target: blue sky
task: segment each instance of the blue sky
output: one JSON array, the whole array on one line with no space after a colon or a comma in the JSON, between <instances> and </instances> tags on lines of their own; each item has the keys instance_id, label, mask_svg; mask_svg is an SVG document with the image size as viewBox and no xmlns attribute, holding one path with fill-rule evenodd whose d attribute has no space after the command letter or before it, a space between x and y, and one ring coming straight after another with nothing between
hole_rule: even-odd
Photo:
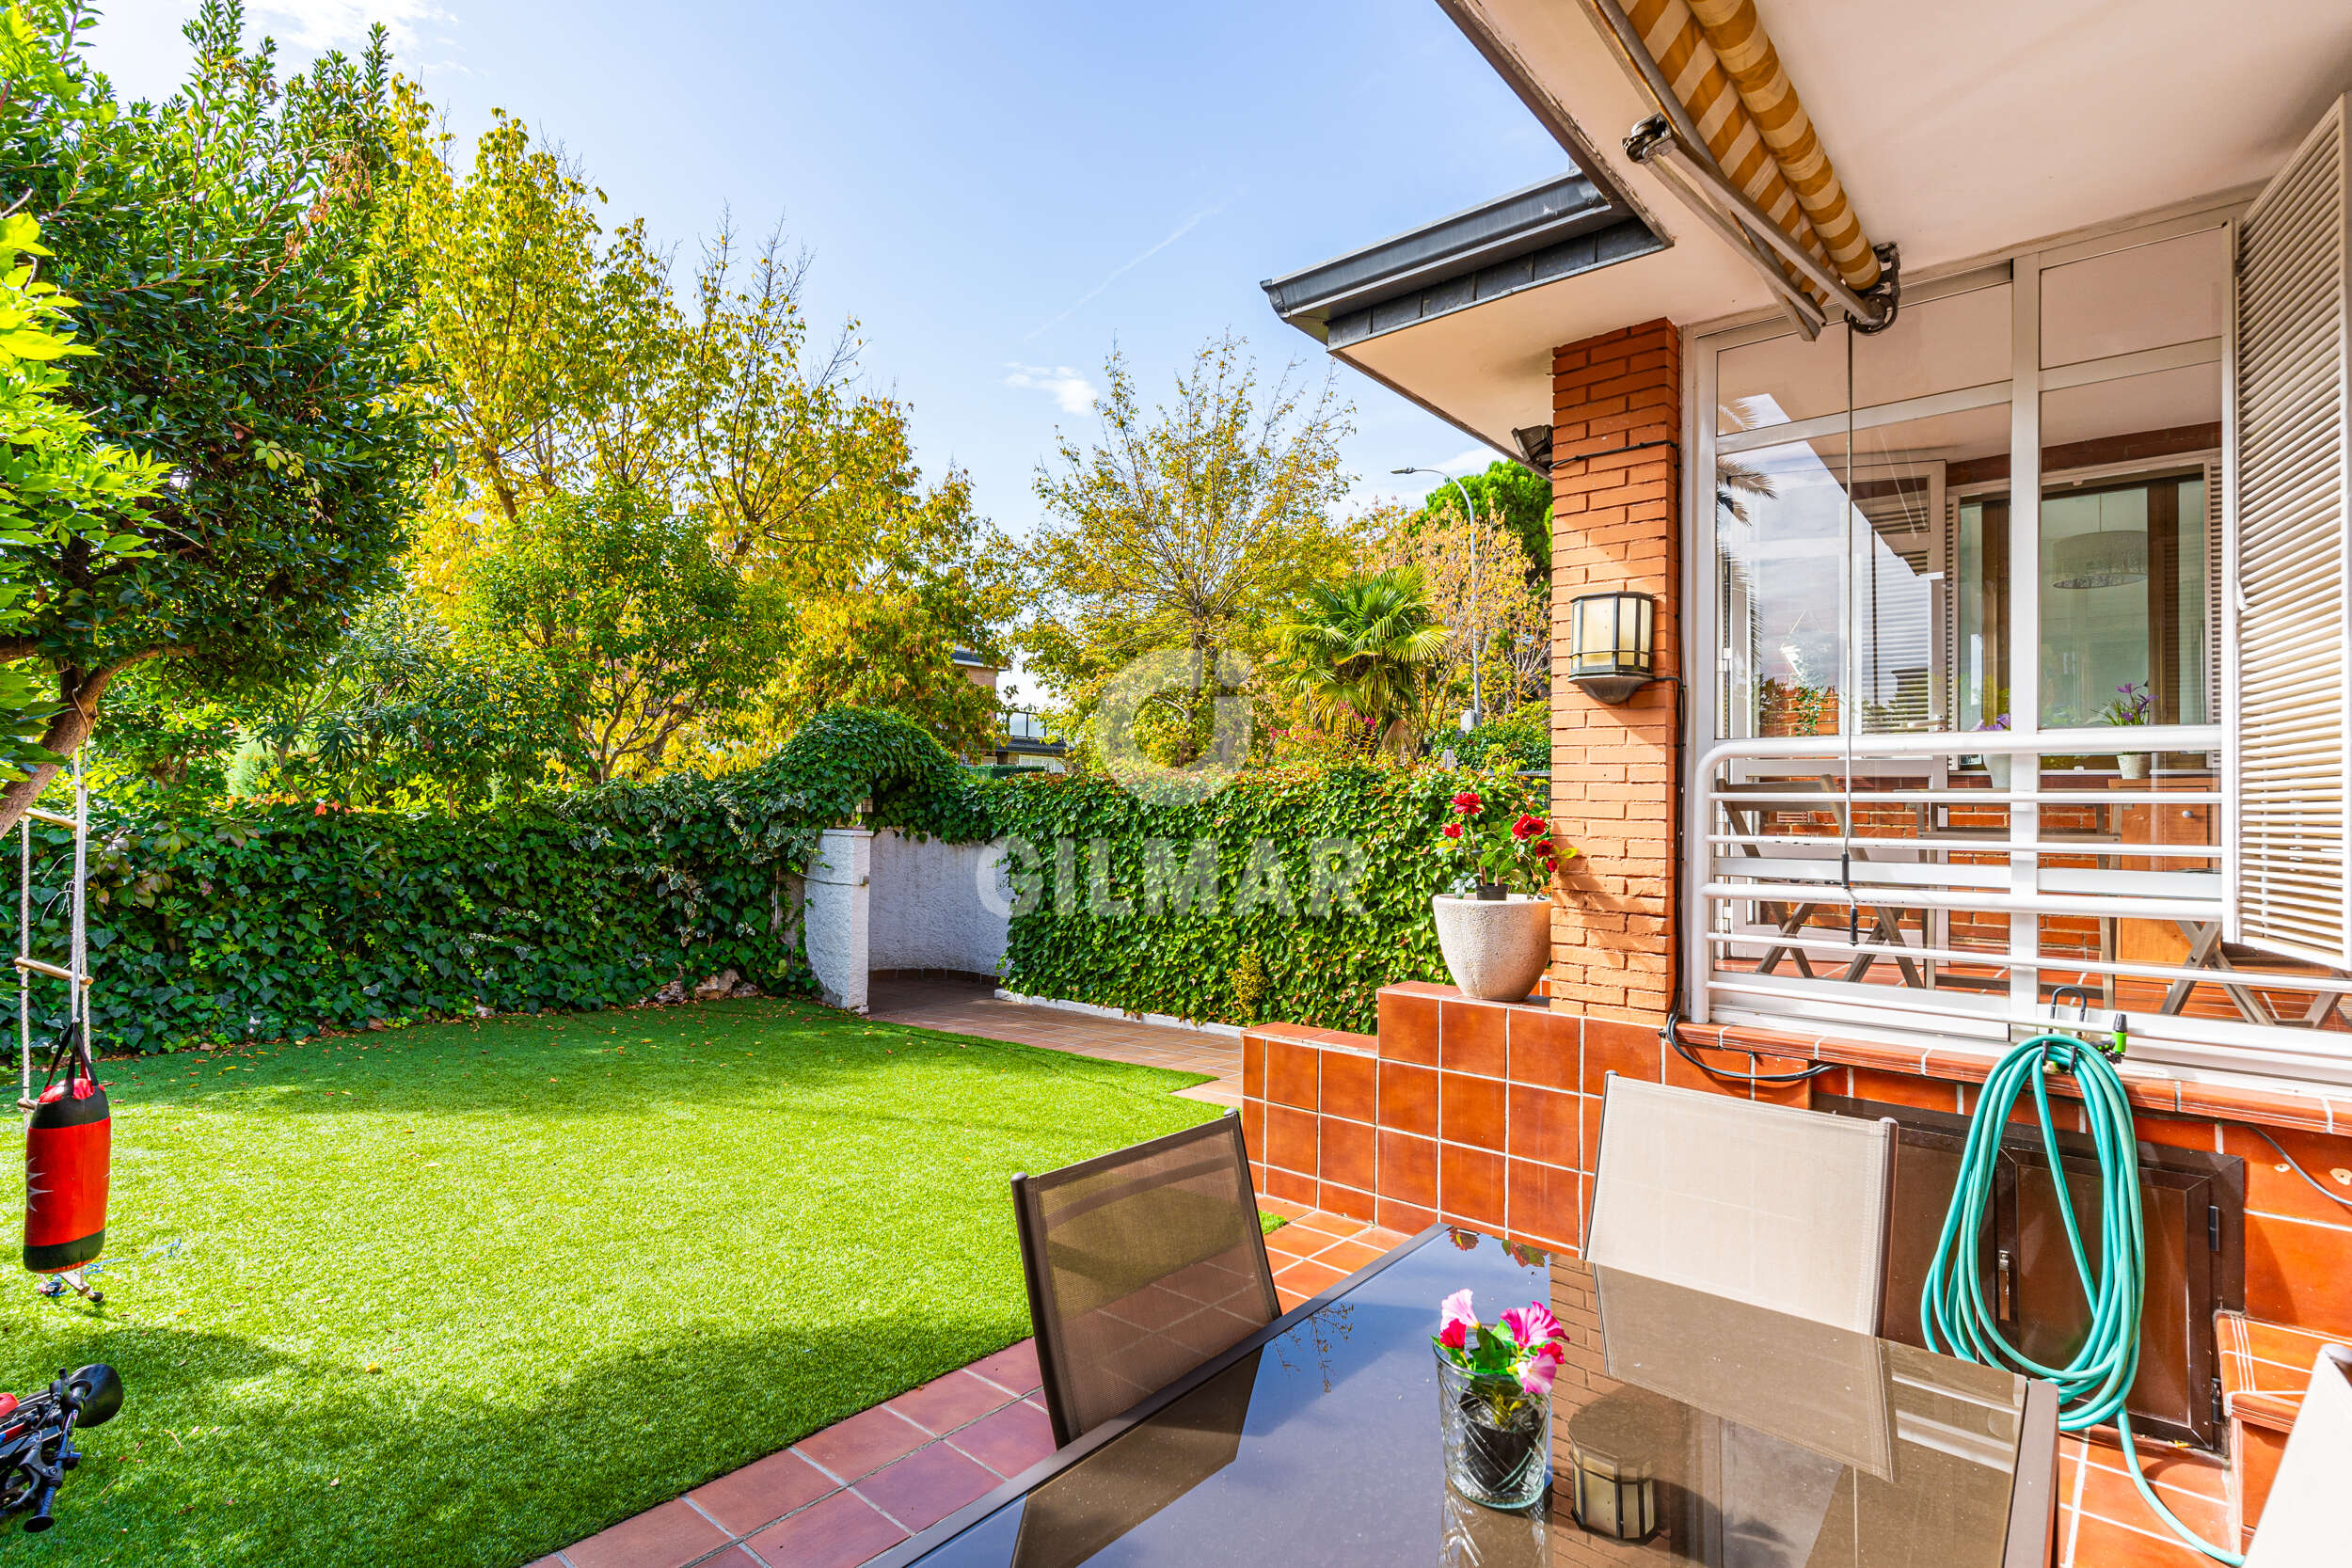
<instances>
[{"instance_id":1,"label":"blue sky","mask_svg":"<svg viewBox=\"0 0 2352 1568\"><path fill-rule=\"evenodd\" d=\"M810 308L820 331L855 317L866 376L907 400L927 470L955 460L971 470L982 511L1018 535L1036 519L1030 478L1059 425L1092 427L1084 401L1115 338L1154 395L1204 336L1232 326L1250 340L1267 367L1302 356L1321 374L1321 348L1272 317L1258 282L1559 171L1564 157L1431 0L1290 0L1281 4L739 4L631 8L607 0L280 0L248 5L248 18L294 59L358 40L371 18L392 25L400 62L469 140L500 106L576 153L616 220L638 214L686 260L731 205L739 231L764 231L777 217L816 254ZM1393 466L1484 467L1469 438L1343 368L1359 430L1344 452L1371 493L1394 493ZM195 0L115 0L94 39L94 56L130 97L168 91L186 65L178 29Z\"/></svg>"}]
</instances>

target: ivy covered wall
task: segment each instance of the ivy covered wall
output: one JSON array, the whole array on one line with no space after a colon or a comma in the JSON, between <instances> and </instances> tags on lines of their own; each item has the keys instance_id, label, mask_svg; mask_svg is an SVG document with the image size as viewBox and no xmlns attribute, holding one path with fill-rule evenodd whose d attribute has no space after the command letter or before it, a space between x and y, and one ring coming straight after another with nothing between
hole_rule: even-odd
<instances>
[{"instance_id":1,"label":"ivy covered wall","mask_svg":"<svg viewBox=\"0 0 2352 1568\"><path fill-rule=\"evenodd\" d=\"M1005 985L1031 994L1208 1021L1245 1022L1271 1018L1370 1033L1375 1026L1376 989L1397 981L1444 977L1429 901L1451 885L1457 869L1431 850L1459 776L1431 768L1349 768L1248 774L1200 803L1158 803L1097 777L1008 780L990 794L998 832L1007 839L1015 894Z\"/></svg>"},{"instance_id":2,"label":"ivy covered wall","mask_svg":"<svg viewBox=\"0 0 2352 1568\"><path fill-rule=\"evenodd\" d=\"M642 1001L673 978L692 981L730 967L767 990L804 989L808 977L800 942L800 877L822 828L868 806L867 821L965 842L986 836L988 817L975 781L916 726L888 715L837 709L810 723L768 764L718 781L679 777L463 815L351 812L330 804L261 805L209 819L103 809L94 814L90 930L94 1034L100 1050L167 1050L207 1042L278 1038L438 1016L604 1006ZM71 833L35 826L36 955L64 959ZM37 1044L62 1022L63 987L37 980Z\"/></svg>"},{"instance_id":3,"label":"ivy covered wall","mask_svg":"<svg viewBox=\"0 0 2352 1568\"><path fill-rule=\"evenodd\" d=\"M205 819L104 809L93 836L91 942L99 1049L155 1051L473 1013L595 1008L641 1002L666 984L732 969L767 990L807 990L810 978L801 941L802 877L822 829L852 818L956 844L1006 839L1015 890L1006 982L1024 992L1208 1021L1282 1019L1369 1032L1380 985L1443 974L1428 903L1455 873L1432 848L1457 775L1372 767L1250 773L1198 803L1162 803L1096 777L986 778L958 765L917 726L886 715L837 709L816 720L766 765L718 780L675 778L462 815L353 812L329 804L267 804ZM36 955L64 958L70 834L35 826ZM37 1044L62 1022L62 987L37 981Z\"/></svg>"}]
</instances>

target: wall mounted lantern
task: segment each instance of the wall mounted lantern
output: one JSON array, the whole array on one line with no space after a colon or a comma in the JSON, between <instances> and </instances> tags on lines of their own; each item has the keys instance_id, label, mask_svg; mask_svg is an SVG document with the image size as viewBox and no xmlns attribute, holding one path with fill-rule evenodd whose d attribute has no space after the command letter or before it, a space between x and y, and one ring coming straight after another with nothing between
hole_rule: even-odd
<instances>
[{"instance_id":1,"label":"wall mounted lantern","mask_svg":"<svg viewBox=\"0 0 2352 1568\"><path fill-rule=\"evenodd\" d=\"M1647 594L1629 592L1581 595L1571 601L1567 676L1602 703L1621 705L1642 686L1654 679L1654 599Z\"/></svg>"}]
</instances>

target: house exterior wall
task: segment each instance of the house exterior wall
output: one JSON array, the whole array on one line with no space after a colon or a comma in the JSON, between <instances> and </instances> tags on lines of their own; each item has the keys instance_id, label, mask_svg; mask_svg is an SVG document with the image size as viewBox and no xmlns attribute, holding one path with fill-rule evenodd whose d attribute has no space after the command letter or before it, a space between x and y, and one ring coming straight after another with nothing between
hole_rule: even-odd
<instances>
[{"instance_id":1,"label":"house exterior wall","mask_svg":"<svg viewBox=\"0 0 2352 1568\"><path fill-rule=\"evenodd\" d=\"M1564 870L1566 893L1555 911L1550 993L1555 1004L1590 1017L1659 1025L1672 1007L1677 927L1674 842L1680 770L1676 679L1679 679L1681 343L1674 324L1660 319L1554 350L1551 766L1553 827L1581 852ZM1657 600L1655 670L1661 677L1618 707L1602 704L1565 678L1570 601L1581 594L1621 590L1647 593Z\"/></svg>"}]
</instances>

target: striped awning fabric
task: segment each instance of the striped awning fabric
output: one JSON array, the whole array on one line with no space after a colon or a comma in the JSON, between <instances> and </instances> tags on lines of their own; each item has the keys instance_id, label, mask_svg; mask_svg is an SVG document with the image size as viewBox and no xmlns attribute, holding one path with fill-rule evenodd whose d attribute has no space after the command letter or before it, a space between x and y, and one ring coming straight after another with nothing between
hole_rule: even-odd
<instances>
[{"instance_id":1,"label":"striped awning fabric","mask_svg":"<svg viewBox=\"0 0 2352 1568\"><path fill-rule=\"evenodd\" d=\"M1830 265L1857 293L1877 284L1882 267L1751 0L1628 0L1625 11L1727 178L1789 235Z\"/></svg>"}]
</instances>

